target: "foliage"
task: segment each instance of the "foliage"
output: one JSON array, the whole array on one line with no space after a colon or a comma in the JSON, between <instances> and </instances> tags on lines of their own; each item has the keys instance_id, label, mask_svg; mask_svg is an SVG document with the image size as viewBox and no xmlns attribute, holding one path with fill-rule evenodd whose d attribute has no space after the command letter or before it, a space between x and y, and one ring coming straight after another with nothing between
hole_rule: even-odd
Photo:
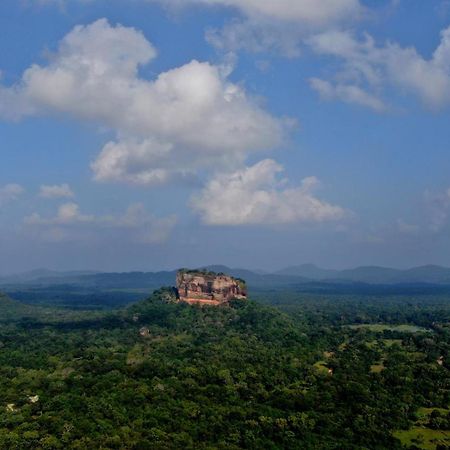
<instances>
[{"instance_id":1,"label":"foliage","mask_svg":"<svg viewBox=\"0 0 450 450\"><path fill-rule=\"evenodd\" d=\"M117 311L86 311L36 307L0 298L0 449L7 449L381 449L401 449L401 442L421 448L419 443L406 440L404 433L413 433L418 428L445 433L449 425L450 380L448 370L450 335L448 298L351 297L303 295L287 293L259 298L259 302L237 300L224 307L195 307L175 302L173 289L162 289L146 300ZM426 332L395 326L404 324L426 328ZM348 327L361 324L386 324L382 327ZM277 308L262 303L275 303Z\"/></svg>"}]
</instances>

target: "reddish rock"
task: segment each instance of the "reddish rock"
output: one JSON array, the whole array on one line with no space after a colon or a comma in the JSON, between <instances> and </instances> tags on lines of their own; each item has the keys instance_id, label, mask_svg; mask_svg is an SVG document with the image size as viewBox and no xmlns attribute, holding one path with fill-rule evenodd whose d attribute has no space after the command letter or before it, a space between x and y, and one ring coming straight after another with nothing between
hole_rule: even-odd
<instances>
[{"instance_id":1,"label":"reddish rock","mask_svg":"<svg viewBox=\"0 0 450 450\"><path fill-rule=\"evenodd\" d=\"M228 302L233 299L247 299L247 294L246 285L244 281L227 275L204 271L200 271L180 270L177 275L177 287L179 300L192 304L211 305L220 305Z\"/></svg>"},{"instance_id":2,"label":"reddish rock","mask_svg":"<svg viewBox=\"0 0 450 450\"><path fill-rule=\"evenodd\" d=\"M142 337L149 337L150 335L150 330L148 328L144 327L141 327L139 331L139 335Z\"/></svg>"}]
</instances>

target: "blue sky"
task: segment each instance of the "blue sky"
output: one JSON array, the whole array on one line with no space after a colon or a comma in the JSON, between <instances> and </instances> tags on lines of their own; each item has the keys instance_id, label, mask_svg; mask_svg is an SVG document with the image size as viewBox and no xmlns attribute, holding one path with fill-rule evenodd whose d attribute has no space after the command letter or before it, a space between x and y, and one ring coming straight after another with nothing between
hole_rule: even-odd
<instances>
[{"instance_id":1,"label":"blue sky","mask_svg":"<svg viewBox=\"0 0 450 450\"><path fill-rule=\"evenodd\" d=\"M0 7L0 275L44 266L55 269L150 270L221 263L233 266L267 269L310 262L335 268L374 264L403 267L432 263L450 265L450 124L450 1L438 0L323 0L183 0L3 0Z\"/></svg>"}]
</instances>

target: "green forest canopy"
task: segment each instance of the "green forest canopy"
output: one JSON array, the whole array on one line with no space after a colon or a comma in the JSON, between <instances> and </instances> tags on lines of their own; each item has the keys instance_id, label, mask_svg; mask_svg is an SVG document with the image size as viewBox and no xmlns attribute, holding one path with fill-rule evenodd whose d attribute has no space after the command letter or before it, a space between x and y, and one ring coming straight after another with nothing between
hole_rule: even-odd
<instances>
[{"instance_id":1,"label":"green forest canopy","mask_svg":"<svg viewBox=\"0 0 450 450\"><path fill-rule=\"evenodd\" d=\"M428 436L410 436L418 430L439 430L439 440L428 431L432 448L448 443L450 386L447 366L449 345L449 311L447 298L410 299L406 309L404 299L303 297L286 293L253 301L235 301L226 307L194 307L173 302L173 290L160 290L148 299L121 310L104 312L75 311L33 307L2 298L0 308L12 312L9 317L0 319L0 388L2 403L0 410L0 448L9 449L110 449L255 449L312 448L322 449L401 448L402 443L420 447ZM433 332L413 332L395 328L376 330L366 327L348 327L360 323L416 324ZM278 303L278 308L264 306L261 302Z\"/></svg>"}]
</instances>

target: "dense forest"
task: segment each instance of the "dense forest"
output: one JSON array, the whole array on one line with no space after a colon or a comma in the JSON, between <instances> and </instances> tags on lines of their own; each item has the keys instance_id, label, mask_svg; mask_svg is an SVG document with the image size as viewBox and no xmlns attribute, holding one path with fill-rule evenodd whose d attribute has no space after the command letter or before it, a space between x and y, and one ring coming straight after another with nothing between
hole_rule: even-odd
<instances>
[{"instance_id":1,"label":"dense forest","mask_svg":"<svg viewBox=\"0 0 450 450\"><path fill-rule=\"evenodd\" d=\"M115 310L87 310L31 305L0 296L0 449L354 449L447 448L450 444L450 379L449 375L450 325L450 298L444 295L408 297L395 296L306 294L297 292L258 293L254 301L235 301L224 307L197 307L176 303L171 289L161 289L149 298Z\"/></svg>"}]
</instances>

